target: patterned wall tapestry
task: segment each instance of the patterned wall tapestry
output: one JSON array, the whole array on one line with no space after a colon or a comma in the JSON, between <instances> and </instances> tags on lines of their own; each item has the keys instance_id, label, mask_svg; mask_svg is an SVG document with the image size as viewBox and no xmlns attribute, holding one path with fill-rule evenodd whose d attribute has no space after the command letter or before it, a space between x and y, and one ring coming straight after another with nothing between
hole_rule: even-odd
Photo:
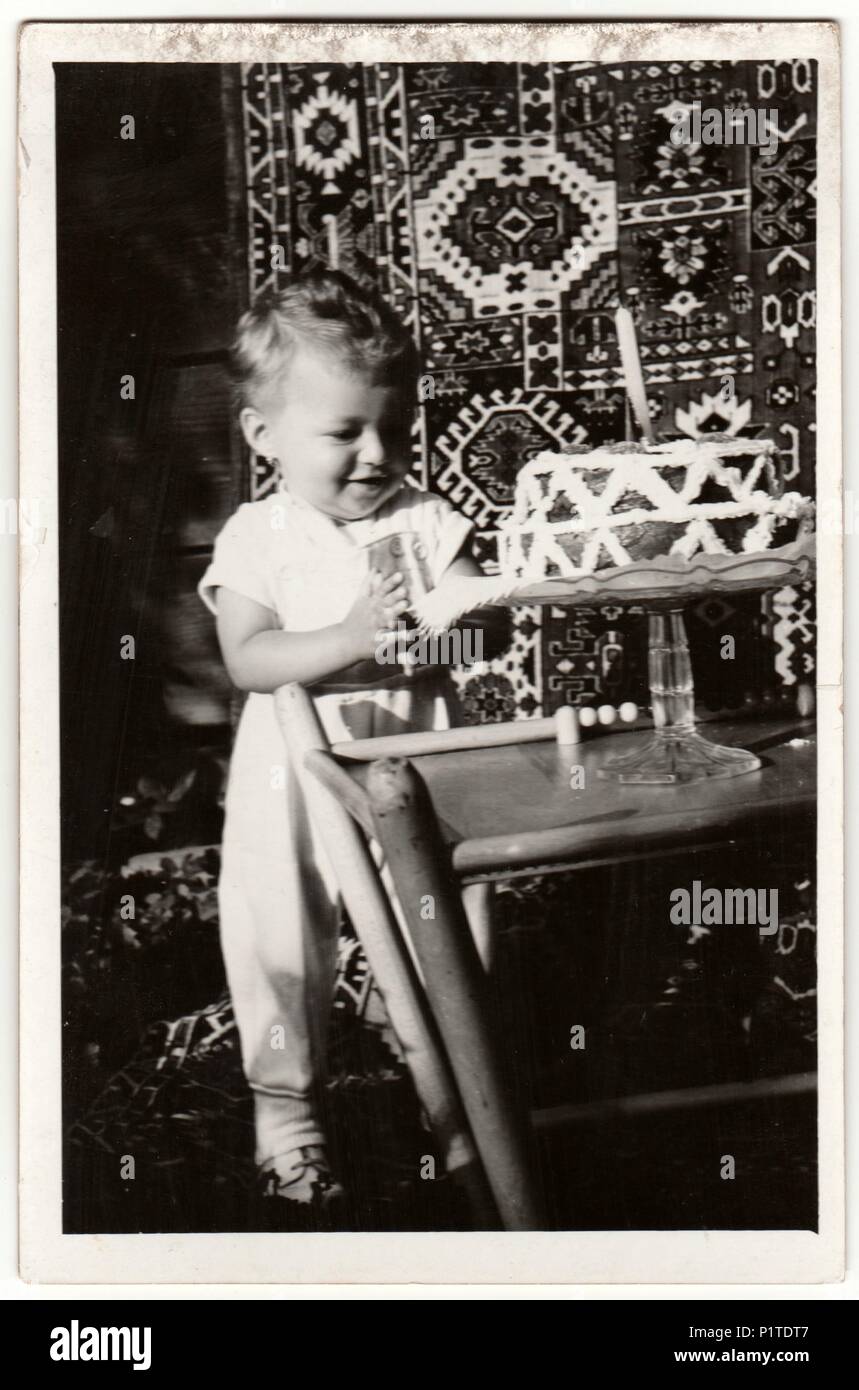
<instances>
[{"instance_id":1,"label":"patterned wall tapestry","mask_svg":"<svg viewBox=\"0 0 859 1390\"><path fill-rule=\"evenodd\" d=\"M791 487L814 495L816 64L800 60L737 62L367 65L250 65L242 71L250 294L318 264L334 264L379 287L413 329L436 393L421 406L415 436L415 476L474 519L482 563L495 566L493 530L510 507L516 470L535 452L569 441L591 445L625 438L629 429L613 312L622 301L633 310L655 430L692 436L719 429L774 437ZM640 610L518 609L512 650L487 671L459 674L468 718L482 721L551 711L559 704L632 698L646 704L644 617ZM813 680L813 596L805 589L696 604L687 617L701 700L715 709L755 696L790 699L798 681ZM705 107L762 107L778 113L776 152L744 145L671 145L669 112L697 101ZM273 484L263 460L253 461L251 495L262 496ZM737 660L720 661L720 636L736 636Z\"/></svg>"}]
</instances>

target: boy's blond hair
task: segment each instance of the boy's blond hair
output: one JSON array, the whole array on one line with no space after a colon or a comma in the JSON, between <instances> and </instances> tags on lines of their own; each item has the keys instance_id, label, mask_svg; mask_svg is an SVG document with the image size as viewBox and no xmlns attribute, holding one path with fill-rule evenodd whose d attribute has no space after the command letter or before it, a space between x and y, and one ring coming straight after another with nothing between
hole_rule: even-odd
<instances>
[{"instance_id":1,"label":"boy's blond hair","mask_svg":"<svg viewBox=\"0 0 859 1390\"><path fill-rule=\"evenodd\" d=\"M230 356L230 372L238 408L258 404L272 386L285 384L293 356L299 351L312 352L342 364L348 370L367 371L384 384L398 385L408 404L414 403L419 366L416 348L409 330L376 292L362 286L343 271L329 269L310 272L278 290L264 292L240 318Z\"/></svg>"}]
</instances>

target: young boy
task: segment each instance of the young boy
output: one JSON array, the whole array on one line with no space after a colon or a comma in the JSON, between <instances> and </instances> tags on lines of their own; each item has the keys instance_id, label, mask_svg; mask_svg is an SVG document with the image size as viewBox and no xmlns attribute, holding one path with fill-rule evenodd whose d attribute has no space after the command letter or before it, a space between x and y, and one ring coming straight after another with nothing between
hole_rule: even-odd
<instances>
[{"instance_id":1,"label":"young boy","mask_svg":"<svg viewBox=\"0 0 859 1390\"><path fill-rule=\"evenodd\" d=\"M241 425L250 448L275 460L280 484L271 497L241 506L219 535L198 592L215 615L225 665L235 685L249 694L238 726L228 782L219 895L222 945L241 1043L243 1066L255 1100L256 1162L279 1196L305 1204L325 1204L342 1191L332 1174L318 1112L336 962L338 887L308 812L276 722L272 693L288 681L307 685L331 742L419 729L443 729L458 721L449 673L438 665L411 672L374 660L380 637L409 606L402 573L383 578L368 566L367 546L402 532L417 534L433 586L445 572L481 573L469 550L472 525L443 499L406 483L418 366L411 335L386 305L341 272L329 271L306 277L258 301L240 321L232 358Z\"/></svg>"}]
</instances>

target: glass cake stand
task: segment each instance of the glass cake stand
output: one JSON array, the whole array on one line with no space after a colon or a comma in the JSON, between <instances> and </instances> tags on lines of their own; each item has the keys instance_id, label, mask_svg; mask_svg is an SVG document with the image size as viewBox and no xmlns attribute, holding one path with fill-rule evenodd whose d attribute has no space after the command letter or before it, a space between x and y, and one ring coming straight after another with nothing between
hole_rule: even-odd
<instances>
[{"instance_id":1,"label":"glass cake stand","mask_svg":"<svg viewBox=\"0 0 859 1390\"><path fill-rule=\"evenodd\" d=\"M561 606L595 606L606 603L639 604L648 607L648 668L654 735L634 752L613 756L599 772L599 777L623 783L648 784L692 783L709 778L733 777L760 769L760 758L745 750L716 744L704 737L696 728L694 679L682 610L689 601L717 594L764 592L809 581L815 574L814 535L808 535L781 549L745 555L699 555L688 561L673 557L639 562L575 578L553 578L520 587L504 597L505 604L557 604Z\"/></svg>"}]
</instances>

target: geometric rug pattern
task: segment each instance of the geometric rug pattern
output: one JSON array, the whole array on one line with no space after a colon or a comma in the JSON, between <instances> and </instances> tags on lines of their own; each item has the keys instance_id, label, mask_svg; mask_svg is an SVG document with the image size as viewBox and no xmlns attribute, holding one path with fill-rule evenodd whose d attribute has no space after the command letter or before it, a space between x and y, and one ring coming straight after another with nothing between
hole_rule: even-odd
<instances>
[{"instance_id":1,"label":"geometric rug pattern","mask_svg":"<svg viewBox=\"0 0 859 1390\"><path fill-rule=\"evenodd\" d=\"M451 501L475 522L479 558L489 573L496 567L495 528L510 509L517 470L536 452L568 442L593 446L631 436L613 314L623 302L635 319L651 419L656 431L693 437L719 430L774 439L789 487L815 495L815 229L816 63L798 60L621 63L250 64L242 67L249 298L296 272L331 263L380 288L413 331L429 381L413 435L414 477ZM519 609L510 652L481 670L457 675L468 719L478 722L548 712L560 705L647 698L644 614L606 605L587 609ZM798 681L814 681L814 592L808 588L693 604L687 615L700 699L712 708L794 696ZM703 107L762 108L777 113L775 146L671 144L672 112L699 101ZM264 459L253 459L251 496L263 496L273 484ZM735 663L719 659L726 633L735 636Z\"/></svg>"}]
</instances>

